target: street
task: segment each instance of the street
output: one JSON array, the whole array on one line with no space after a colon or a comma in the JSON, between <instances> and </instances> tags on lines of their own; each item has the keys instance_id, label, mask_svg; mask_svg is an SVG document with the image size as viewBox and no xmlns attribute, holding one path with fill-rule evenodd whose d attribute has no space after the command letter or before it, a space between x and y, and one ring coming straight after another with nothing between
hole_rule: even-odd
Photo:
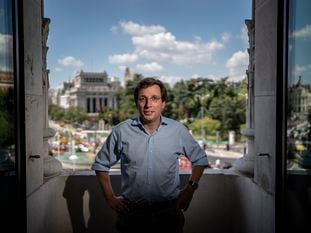
<instances>
[{"instance_id":1,"label":"street","mask_svg":"<svg viewBox=\"0 0 311 233\"><path fill-rule=\"evenodd\" d=\"M236 160L242 157L244 155L240 152L236 152L231 150L227 150L222 148L208 148L204 151L206 151L210 165L212 166L210 167L217 169L217 168L222 169L230 168Z\"/></svg>"}]
</instances>

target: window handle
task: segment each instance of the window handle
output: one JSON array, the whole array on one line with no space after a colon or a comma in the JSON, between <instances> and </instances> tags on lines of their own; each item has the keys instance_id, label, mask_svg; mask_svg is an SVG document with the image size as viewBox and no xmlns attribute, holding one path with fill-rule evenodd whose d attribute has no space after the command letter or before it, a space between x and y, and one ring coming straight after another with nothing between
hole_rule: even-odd
<instances>
[{"instance_id":1,"label":"window handle","mask_svg":"<svg viewBox=\"0 0 311 233\"><path fill-rule=\"evenodd\" d=\"M263 157L264 156L269 157L271 155L268 153L260 153L257 155Z\"/></svg>"},{"instance_id":2,"label":"window handle","mask_svg":"<svg viewBox=\"0 0 311 233\"><path fill-rule=\"evenodd\" d=\"M33 159L37 159L41 157L40 155L30 155L29 158Z\"/></svg>"}]
</instances>

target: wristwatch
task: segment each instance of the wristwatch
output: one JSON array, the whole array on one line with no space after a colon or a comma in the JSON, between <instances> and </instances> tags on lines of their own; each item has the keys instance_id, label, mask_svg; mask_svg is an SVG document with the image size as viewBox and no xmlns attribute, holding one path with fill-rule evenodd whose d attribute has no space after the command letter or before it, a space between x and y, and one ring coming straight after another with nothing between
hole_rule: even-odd
<instances>
[{"instance_id":1,"label":"wristwatch","mask_svg":"<svg viewBox=\"0 0 311 233\"><path fill-rule=\"evenodd\" d=\"M193 190L196 190L198 187L198 183L194 181L190 180L189 180L188 184L192 187Z\"/></svg>"}]
</instances>

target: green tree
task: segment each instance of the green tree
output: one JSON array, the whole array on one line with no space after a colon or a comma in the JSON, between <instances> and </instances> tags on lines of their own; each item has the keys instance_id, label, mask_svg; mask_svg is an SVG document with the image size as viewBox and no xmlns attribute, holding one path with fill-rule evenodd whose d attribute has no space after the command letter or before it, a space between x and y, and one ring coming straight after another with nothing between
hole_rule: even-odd
<instances>
[{"instance_id":1,"label":"green tree","mask_svg":"<svg viewBox=\"0 0 311 233\"><path fill-rule=\"evenodd\" d=\"M64 118L66 122L71 123L77 123L82 124L87 118L87 114L85 110L83 108L79 107L68 107L70 108L66 109Z\"/></svg>"},{"instance_id":2,"label":"green tree","mask_svg":"<svg viewBox=\"0 0 311 233\"><path fill-rule=\"evenodd\" d=\"M48 114L51 120L60 121L64 121L65 119L65 113L66 115L65 109L59 106L54 104L50 104L48 110Z\"/></svg>"},{"instance_id":3,"label":"green tree","mask_svg":"<svg viewBox=\"0 0 311 233\"><path fill-rule=\"evenodd\" d=\"M136 115L136 107L133 96L135 88L139 81L143 80L143 76L140 74L134 74L133 80L130 80L126 83L125 88L120 90L117 94L118 108L117 113L119 121L120 122L129 118L131 118Z\"/></svg>"},{"instance_id":4,"label":"green tree","mask_svg":"<svg viewBox=\"0 0 311 233\"><path fill-rule=\"evenodd\" d=\"M222 124L220 130L223 136L227 137L227 132L231 130L233 130L237 133L239 133L240 129L240 125L245 123L245 100L240 98L232 98L228 96L222 96L224 97L214 98L212 101L208 112L211 118L219 120Z\"/></svg>"},{"instance_id":5,"label":"green tree","mask_svg":"<svg viewBox=\"0 0 311 233\"><path fill-rule=\"evenodd\" d=\"M212 119L208 117L204 117L204 118L196 120L189 125L189 129L192 131L194 135L201 135L203 129L204 132L204 135L209 135L214 136L219 129L220 131L221 122L217 120Z\"/></svg>"},{"instance_id":6,"label":"green tree","mask_svg":"<svg viewBox=\"0 0 311 233\"><path fill-rule=\"evenodd\" d=\"M99 117L101 119L106 123L104 124L114 125L118 124L120 122L118 114L118 111L115 110L110 108L105 108L100 112Z\"/></svg>"}]
</instances>

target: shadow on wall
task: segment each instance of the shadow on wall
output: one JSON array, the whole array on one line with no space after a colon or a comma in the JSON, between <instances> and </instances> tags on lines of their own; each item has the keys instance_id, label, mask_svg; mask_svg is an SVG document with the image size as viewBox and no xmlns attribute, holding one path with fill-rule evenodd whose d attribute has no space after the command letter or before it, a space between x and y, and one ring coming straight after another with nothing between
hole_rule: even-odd
<instances>
[{"instance_id":1,"label":"shadow on wall","mask_svg":"<svg viewBox=\"0 0 311 233\"><path fill-rule=\"evenodd\" d=\"M94 176L88 176L83 179L79 176L69 176L66 183L63 195L67 202L68 211L70 215L73 233L95 233L102 232L113 233L117 233L115 226L115 220L116 216L113 210L110 209L106 203L101 189ZM120 180L116 176L112 178L112 183L119 187ZM116 193L120 191L116 186L114 189Z\"/></svg>"}]
</instances>

